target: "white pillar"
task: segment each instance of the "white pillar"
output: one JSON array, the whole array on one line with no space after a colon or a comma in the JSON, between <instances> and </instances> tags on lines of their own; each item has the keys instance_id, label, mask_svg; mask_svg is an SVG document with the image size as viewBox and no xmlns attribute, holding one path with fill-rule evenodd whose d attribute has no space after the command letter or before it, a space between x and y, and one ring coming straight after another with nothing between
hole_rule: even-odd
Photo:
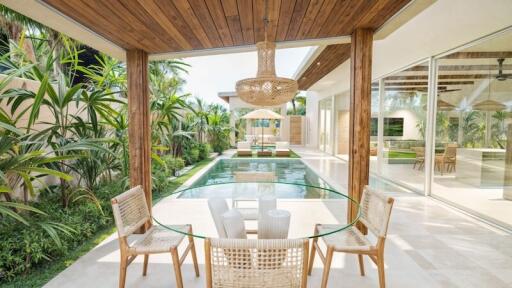
<instances>
[{"instance_id":1,"label":"white pillar","mask_svg":"<svg viewBox=\"0 0 512 288\"><path fill-rule=\"evenodd\" d=\"M378 134L377 138L378 142L377 151L377 172L380 176L383 168L384 160L384 134L383 136L384 130L384 109L385 90L384 79L379 79L379 90L378 99L379 103L378 120Z\"/></svg>"},{"instance_id":2,"label":"white pillar","mask_svg":"<svg viewBox=\"0 0 512 288\"><path fill-rule=\"evenodd\" d=\"M431 185L433 180L435 159L435 138L436 114L437 106L436 108L437 98L437 61L432 56L429 60L428 90L427 109L427 122L425 140L425 177L424 194L428 197L431 193Z\"/></svg>"}]
</instances>

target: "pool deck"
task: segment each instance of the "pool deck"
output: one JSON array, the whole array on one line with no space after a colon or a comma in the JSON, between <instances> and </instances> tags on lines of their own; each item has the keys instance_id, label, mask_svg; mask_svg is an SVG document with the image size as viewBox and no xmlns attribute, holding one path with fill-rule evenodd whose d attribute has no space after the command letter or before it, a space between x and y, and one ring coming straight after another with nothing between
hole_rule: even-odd
<instances>
[{"instance_id":1,"label":"pool deck","mask_svg":"<svg viewBox=\"0 0 512 288\"><path fill-rule=\"evenodd\" d=\"M391 218L385 257L387 287L512 287L512 235L459 212L435 200L396 189L383 185L383 190L396 199ZM119 255L117 235L113 234L49 282L45 287L117 287L119 264ZM142 257L137 258L129 267L126 287L176 287L169 254L161 254L150 257L147 277L142 277ZM367 273L363 278L358 273L357 257L339 253L335 255L329 281L329 287L378 287L376 267L365 259ZM346 162L313 150L295 147L294 151L301 155L303 161L331 185L342 192L346 190L348 168ZM156 204L153 208L154 213L170 223L179 223L180 215L185 215L196 222L205 225L199 229L205 231L214 229L209 216L196 212L204 210L205 200L199 199L186 200L169 197ZM194 277L190 256L185 261L182 270L185 287L205 287L204 270L204 252L202 240L196 240L200 266L201 278ZM321 262L317 258L312 276L308 278L308 287L319 287L322 269ZM295 200L288 203L288 209L303 209L303 201ZM319 201L308 203L308 209L321 209L325 204ZM197 174L184 184L189 185L201 176ZM305 225L300 228L308 231L313 228ZM231 151L220 157L230 157ZM326 222L333 216L326 214ZM309 215L304 213L305 222Z\"/></svg>"}]
</instances>

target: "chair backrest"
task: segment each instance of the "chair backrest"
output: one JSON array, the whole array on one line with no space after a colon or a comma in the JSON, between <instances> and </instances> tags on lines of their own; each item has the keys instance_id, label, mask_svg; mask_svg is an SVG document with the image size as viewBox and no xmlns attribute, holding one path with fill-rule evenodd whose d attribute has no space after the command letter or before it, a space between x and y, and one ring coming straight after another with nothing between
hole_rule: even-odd
<instances>
[{"instance_id":1,"label":"chair backrest","mask_svg":"<svg viewBox=\"0 0 512 288\"><path fill-rule=\"evenodd\" d=\"M248 171L236 171L238 172L234 172L235 180L235 182L243 183L244 182L273 182L277 179L274 172L270 172Z\"/></svg>"},{"instance_id":2,"label":"chair backrest","mask_svg":"<svg viewBox=\"0 0 512 288\"><path fill-rule=\"evenodd\" d=\"M456 156L456 152L458 145L456 144L447 144L446 148L445 149L444 157L449 158L455 158Z\"/></svg>"},{"instance_id":3,"label":"chair backrest","mask_svg":"<svg viewBox=\"0 0 512 288\"><path fill-rule=\"evenodd\" d=\"M237 149L251 149L251 143L249 142L238 142L237 145Z\"/></svg>"},{"instance_id":4,"label":"chair backrest","mask_svg":"<svg viewBox=\"0 0 512 288\"><path fill-rule=\"evenodd\" d=\"M282 149L281 150L289 149L289 142L283 141L279 141L275 143L276 145L276 150Z\"/></svg>"},{"instance_id":5,"label":"chair backrest","mask_svg":"<svg viewBox=\"0 0 512 288\"><path fill-rule=\"evenodd\" d=\"M114 217L119 236L124 237L132 234L147 222L150 221L150 216L145 197L144 192L141 186L137 186L117 196L111 200Z\"/></svg>"},{"instance_id":6,"label":"chair backrest","mask_svg":"<svg viewBox=\"0 0 512 288\"><path fill-rule=\"evenodd\" d=\"M361 200L360 207L361 205L361 214L359 221L365 225L372 233L378 237L386 238L388 226L392 207L394 199L385 195L381 192L378 192L369 186L365 186Z\"/></svg>"},{"instance_id":7,"label":"chair backrest","mask_svg":"<svg viewBox=\"0 0 512 288\"><path fill-rule=\"evenodd\" d=\"M218 234L220 238L227 238L226 229L225 231L223 219L223 214L230 210L229 209L229 208L226 200L222 198L216 197L212 198L208 198L208 206L213 219Z\"/></svg>"},{"instance_id":8,"label":"chair backrest","mask_svg":"<svg viewBox=\"0 0 512 288\"><path fill-rule=\"evenodd\" d=\"M244 219L241 213L236 209L232 209L222 214L222 221L224 229L226 236L225 238L236 239L247 239L247 233L245 227Z\"/></svg>"},{"instance_id":9,"label":"chair backrest","mask_svg":"<svg viewBox=\"0 0 512 288\"><path fill-rule=\"evenodd\" d=\"M243 287L247 288L266 287L307 287L307 267L309 243L307 239L275 239L271 240L247 239L206 239L205 243L206 263L206 270L208 287Z\"/></svg>"},{"instance_id":10,"label":"chair backrest","mask_svg":"<svg viewBox=\"0 0 512 288\"><path fill-rule=\"evenodd\" d=\"M416 154L416 158L420 157L424 157L425 155L425 148L423 147L411 147L411 148Z\"/></svg>"}]
</instances>

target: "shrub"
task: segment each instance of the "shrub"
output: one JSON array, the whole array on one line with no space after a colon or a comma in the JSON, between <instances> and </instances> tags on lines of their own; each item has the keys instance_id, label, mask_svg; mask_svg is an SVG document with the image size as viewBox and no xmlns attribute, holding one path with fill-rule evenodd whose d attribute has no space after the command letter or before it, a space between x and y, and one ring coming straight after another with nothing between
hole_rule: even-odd
<instances>
[{"instance_id":1,"label":"shrub","mask_svg":"<svg viewBox=\"0 0 512 288\"><path fill-rule=\"evenodd\" d=\"M176 172L184 168L185 166L185 161L181 158L178 157L176 158L170 156L166 156L164 160L171 175L176 175Z\"/></svg>"},{"instance_id":2,"label":"shrub","mask_svg":"<svg viewBox=\"0 0 512 288\"><path fill-rule=\"evenodd\" d=\"M189 145L191 146L186 148L188 149L184 149L183 154L183 159L185 160L186 164L190 165L196 163L199 159L199 154L200 152L198 148L197 149L197 144L193 144L195 145Z\"/></svg>"},{"instance_id":3,"label":"shrub","mask_svg":"<svg viewBox=\"0 0 512 288\"><path fill-rule=\"evenodd\" d=\"M202 143L198 145L199 153L199 160L204 160L208 158L209 156L210 151L210 147L209 144L205 143Z\"/></svg>"},{"instance_id":4,"label":"shrub","mask_svg":"<svg viewBox=\"0 0 512 288\"><path fill-rule=\"evenodd\" d=\"M11 219L2 219L0 226L0 270L0 283L8 281L21 274L26 273L34 267L62 256L76 248L100 230L113 225L113 222L110 199L122 192L123 188L119 180L118 183L107 183L96 189L95 194L101 207L101 211L93 202L81 200L68 208L64 210L56 199L60 196L56 193L47 195L38 203L33 203L33 206L47 213L47 215L38 215L34 214L24 215L32 225L24 226ZM53 222L62 223L75 231L70 235L57 230L61 245L56 245L55 241L44 230L38 223Z\"/></svg>"}]
</instances>

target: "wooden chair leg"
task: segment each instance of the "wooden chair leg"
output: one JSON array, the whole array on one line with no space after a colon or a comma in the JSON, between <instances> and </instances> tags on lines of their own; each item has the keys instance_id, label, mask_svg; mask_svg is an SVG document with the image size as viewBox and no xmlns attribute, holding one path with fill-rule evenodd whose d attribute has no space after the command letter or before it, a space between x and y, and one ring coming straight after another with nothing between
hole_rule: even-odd
<instances>
[{"instance_id":1,"label":"wooden chair leg","mask_svg":"<svg viewBox=\"0 0 512 288\"><path fill-rule=\"evenodd\" d=\"M178 253L177 248L172 248L171 251L171 253L173 264L176 280L176 287L181 288L183 288L183 282L182 278L180 261Z\"/></svg>"},{"instance_id":2,"label":"wooden chair leg","mask_svg":"<svg viewBox=\"0 0 512 288\"><path fill-rule=\"evenodd\" d=\"M326 288L327 286L328 279L330 270L330 267L332 262L332 258L334 253L334 249L332 246L328 246L326 254L326 259L324 267L321 285L322 288Z\"/></svg>"},{"instance_id":3,"label":"wooden chair leg","mask_svg":"<svg viewBox=\"0 0 512 288\"><path fill-rule=\"evenodd\" d=\"M125 286L126 279L126 275L128 263L128 257L124 255L121 255L120 271L119 280L119 288L124 288Z\"/></svg>"},{"instance_id":4,"label":"wooden chair leg","mask_svg":"<svg viewBox=\"0 0 512 288\"><path fill-rule=\"evenodd\" d=\"M381 288L385 288L385 271L383 254L377 256L377 264L379 280L379 287Z\"/></svg>"},{"instance_id":5,"label":"wooden chair leg","mask_svg":"<svg viewBox=\"0 0 512 288\"><path fill-rule=\"evenodd\" d=\"M194 268L196 276L197 277L199 277L199 270L198 266L197 257L194 240L192 236L189 235L188 237L189 241L189 245L191 245L191 251ZM189 233L190 234L192 234L192 228L190 228Z\"/></svg>"},{"instance_id":6,"label":"wooden chair leg","mask_svg":"<svg viewBox=\"0 0 512 288\"><path fill-rule=\"evenodd\" d=\"M310 254L308 271L308 275L311 275L313 267L314 260L316 255L316 245L318 241L318 238L314 238L312 242L311 252Z\"/></svg>"},{"instance_id":7,"label":"wooden chair leg","mask_svg":"<svg viewBox=\"0 0 512 288\"><path fill-rule=\"evenodd\" d=\"M147 275L147 271L148 263L149 254L144 254L143 270L143 276L146 276Z\"/></svg>"},{"instance_id":8,"label":"wooden chair leg","mask_svg":"<svg viewBox=\"0 0 512 288\"><path fill-rule=\"evenodd\" d=\"M363 256L362 254L358 254L358 258L360 271L361 276L365 276L364 265L364 261Z\"/></svg>"}]
</instances>

